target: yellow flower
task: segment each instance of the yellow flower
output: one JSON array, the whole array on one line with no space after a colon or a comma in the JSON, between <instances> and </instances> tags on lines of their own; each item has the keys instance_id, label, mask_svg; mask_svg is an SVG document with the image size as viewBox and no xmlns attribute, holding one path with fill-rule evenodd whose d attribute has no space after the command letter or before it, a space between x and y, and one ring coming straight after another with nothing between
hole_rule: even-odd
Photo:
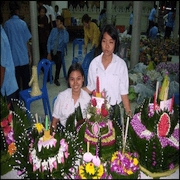
<instances>
[{"instance_id":1,"label":"yellow flower","mask_svg":"<svg viewBox=\"0 0 180 180\"><path fill-rule=\"evenodd\" d=\"M129 175L133 174L132 170L130 169L128 170L127 171L128 176Z\"/></svg>"},{"instance_id":2,"label":"yellow flower","mask_svg":"<svg viewBox=\"0 0 180 180\"><path fill-rule=\"evenodd\" d=\"M14 154L16 150L16 147L14 142L11 142L13 143L9 144L8 148L8 152L10 155L11 157L12 155L13 154Z\"/></svg>"},{"instance_id":3,"label":"yellow flower","mask_svg":"<svg viewBox=\"0 0 180 180\"><path fill-rule=\"evenodd\" d=\"M90 162L86 164L85 168L86 172L90 174L91 176L91 174L94 175L95 173L95 171L94 164Z\"/></svg>"},{"instance_id":4,"label":"yellow flower","mask_svg":"<svg viewBox=\"0 0 180 180\"><path fill-rule=\"evenodd\" d=\"M117 157L118 151L116 151L112 156L111 161L113 162Z\"/></svg>"},{"instance_id":5,"label":"yellow flower","mask_svg":"<svg viewBox=\"0 0 180 180\"><path fill-rule=\"evenodd\" d=\"M135 165L139 165L137 164L139 163L137 158L134 158L133 160L133 164Z\"/></svg>"},{"instance_id":6,"label":"yellow flower","mask_svg":"<svg viewBox=\"0 0 180 180\"><path fill-rule=\"evenodd\" d=\"M38 132L39 133L43 131L44 127L41 123L37 123L34 125Z\"/></svg>"},{"instance_id":7,"label":"yellow flower","mask_svg":"<svg viewBox=\"0 0 180 180\"><path fill-rule=\"evenodd\" d=\"M79 167L79 172L80 176L83 176L84 174L84 167L85 166L81 165Z\"/></svg>"},{"instance_id":8,"label":"yellow flower","mask_svg":"<svg viewBox=\"0 0 180 180\"><path fill-rule=\"evenodd\" d=\"M97 173L98 177L101 177L102 176L104 172L104 168L102 164L100 164L98 171L98 175Z\"/></svg>"},{"instance_id":9,"label":"yellow flower","mask_svg":"<svg viewBox=\"0 0 180 180\"><path fill-rule=\"evenodd\" d=\"M92 179L99 179L101 178L97 176L93 176Z\"/></svg>"}]
</instances>

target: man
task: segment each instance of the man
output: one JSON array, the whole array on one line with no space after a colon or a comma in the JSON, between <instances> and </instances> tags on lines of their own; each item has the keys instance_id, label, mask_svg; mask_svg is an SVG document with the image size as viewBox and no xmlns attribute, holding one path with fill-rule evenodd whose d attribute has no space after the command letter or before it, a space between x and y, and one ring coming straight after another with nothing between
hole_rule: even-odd
<instances>
[{"instance_id":1,"label":"man","mask_svg":"<svg viewBox=\"0 0 180 180\"><path fill-rule=\"evenodd\" d=\"M16 78L19 87L19 91L22 90L29 88L29 83L31 75L30 74L30 65L32 62L31 50L30 49L29 41L32 36L25 21L19 18L19 12L20 8L17 2L15 1L11 1L9 2L9 6L11 17L7 20L4 25L4 29L8 37L10 44L15 68Z\"/></svg>"},{"instance_id":2,"label":"man","mask_svg":"<svg viewBox=\"0 0 180 180\"><path fill-rule=\"evenodd\" d=\"M159 31L158 29L158 25L156 22L153 27L150 29L148 38L154 40L156 39Z\"/></svg>"},{"instance_id":3,"label":"man","mask_svg":"<svg viewBox=\"0 0 180 180\"><path fill-rule=\"evenodd\" d=\"M146 33L148 37L149 34L149 31L153 26L155 22L155 18L157 18L156 15L157 4L156 6L155 4L153 8L152 8L148 18L149 22L148 28Z\"/></svg>"},{"instance_id":4,"label":"man","mask_svg":"<svg viewBox=\"0 0 180 180\"><path fill-rule=\"evenodd\" d=\"M11 99L16 99L18 98L17 89L18 91L18 86L15 75L15 69L13 60L10 46L8 38L2 26L3 19L2 14L0 11L0 20L1 38L1 52L0 71L1 77L0 82L1 94L4 98L5 96L7 101L11 106ZM12 108L10 105L10 109L12 110Z\"/></svg>"},{"instance_id":5,"label":"man","mask_svg":"<svg viewBox=\"0 0 180 180\"><path fill-rule=\"evenodd\" d=\"M64 18L61 16L57 16L56 19L56 27L52 29L48 38L47 45L47 53L48 51L47 59L52 60L55 62L56 66L55 76L54 83L58 86L60 86L59 78L61 66L62 64L62 54L64 51L64 45L69 42L69 34L64 25Z\"/></svg>"}]
</instances>

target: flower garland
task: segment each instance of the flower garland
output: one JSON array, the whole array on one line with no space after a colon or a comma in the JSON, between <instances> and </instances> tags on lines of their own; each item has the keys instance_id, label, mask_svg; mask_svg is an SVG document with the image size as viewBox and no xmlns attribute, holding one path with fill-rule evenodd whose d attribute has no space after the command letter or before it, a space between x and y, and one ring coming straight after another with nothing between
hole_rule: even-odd
<instances>
[{"instance_id":1,"label":"flower garland","mask_svg":"<svg viewBox=\"0 0 180 180\"><path fill-rule=\"evenodd\" d=\"M129 152L121 153L119 150L113 153L110 164L110 173L113 179L115 178L122 177L127 177L131 178L133 174L137 179L138 177L140 168L139 167L138 154L136 153L131 153Z\"/></svg>"},{"instance_id":2,"label":"flower garland","mask_svg":"<svg viewBox=\"0 0 180 180\"><path fill-rule=\"evenodd\" d=\"M12 113L11 111L8 116L4 118L1 122L1 126L3 130L6 142L8 146L8 152L10 155L11 156L15 153L16 149L14 137L13 125L12 116L13 118Z\"/></svg>"},{"instance_id":3,"label":"flower garland","mask_svg":"<svg viewBox=\"0 0 180 180\"><path fill-rule=\"evenodd\" d=\"M83 160L81 165L78 167L77 176L76 174L75 179L104 179L106 176L105 168L105 164L101 163L101 162L100 158L96 155L95 156L90 153L91 152L86 152L83 156Z\"/></svg>"}]
</instances>

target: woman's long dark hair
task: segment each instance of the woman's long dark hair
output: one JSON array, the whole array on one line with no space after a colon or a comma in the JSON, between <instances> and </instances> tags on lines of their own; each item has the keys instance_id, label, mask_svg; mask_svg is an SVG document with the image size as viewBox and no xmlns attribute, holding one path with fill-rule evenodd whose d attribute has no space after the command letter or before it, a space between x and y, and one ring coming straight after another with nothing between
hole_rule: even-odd
<instances>
[{"instance_id":1,"label":"woman's long dark hair","mask_svg":"<svg viewBox=\"0 0 180 180\"><path fill-rule=\"evenodd\" d=\"M104 33L108 32L106 33L110 36L111 36L112 39L115 40L115 44L114 53L117 53L119 48L120 43L119 39L118 32L115 26L111 24L108 24L103 27L100 39L100 42L102 42L103 37Z\"/></svg>"}]
</instances>

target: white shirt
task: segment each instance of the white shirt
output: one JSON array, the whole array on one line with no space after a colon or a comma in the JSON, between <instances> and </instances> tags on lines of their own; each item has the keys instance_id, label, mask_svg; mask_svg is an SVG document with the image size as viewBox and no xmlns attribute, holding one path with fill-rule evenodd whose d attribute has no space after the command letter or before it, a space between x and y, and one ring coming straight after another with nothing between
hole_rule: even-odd
<instances>
[{"instance_id":1,"label":"white shirt","mask_svg":"<svg viewBox=\"0 0 180 180\"><path fill-rule=\"evenodd\" d=\"M55 12L52 6L49 6L49 11L52 18L52 21L55 21L56 19Z\"/></svg>"},{"instance_id":2,"label":"white shirt","mask_svg":"<svg viewBox=\"0 0 180 180\"><path fill-rule=\"evenodd\" d=\"M50 19L49 15L51 15L52 21L55 21L56 19L55 15L55 11L54 11L53 7L46 4L46 6L44 3L43 5L47 10L46 15L48 18L48 23L50 23Z\"/></svg>"},{"instance_id":3,"label":"white shirt","mask_svg":"<svg viewBox=\"0 0 180 180\"><path fill-rule=\"evenodd\" d=\"M96 88L96 77L99 76L99 79L100 93L104 88L107 93L107 100L111 103L109 104L114 105L117 103L119 104L122 100L120 95L124 95L128 94L129 88L129 81L127 65L126 65L125 61L115 54L113 54L112 62L110 63L106 69L104 69L104 67L102 63L102 57L103 53L101 53L101 54L93 59L90 64L88 72L88 83L87 88L91 91L95 90Z\"/></svg>"},{"instance_id":4,"label":"white shirt","mask_svg":"<svg viewBox=\"0 0 180 180\"><path fill-rule=\"evenodd\" d=\"M75 109L76 108L80 105L83 117L84 118L86 117L86 113L85 111L87 108L87 106L90 101L90 96L87 92L82 89L81 90L80 96L75 105L72 96L72 89L70 88L67 89L59 93L56 100L55 100L53 113L52 116L60 120L60 122L65 128L67 119L68 118L70 114L74 113Z\"/></svg>"}]
</instances>

